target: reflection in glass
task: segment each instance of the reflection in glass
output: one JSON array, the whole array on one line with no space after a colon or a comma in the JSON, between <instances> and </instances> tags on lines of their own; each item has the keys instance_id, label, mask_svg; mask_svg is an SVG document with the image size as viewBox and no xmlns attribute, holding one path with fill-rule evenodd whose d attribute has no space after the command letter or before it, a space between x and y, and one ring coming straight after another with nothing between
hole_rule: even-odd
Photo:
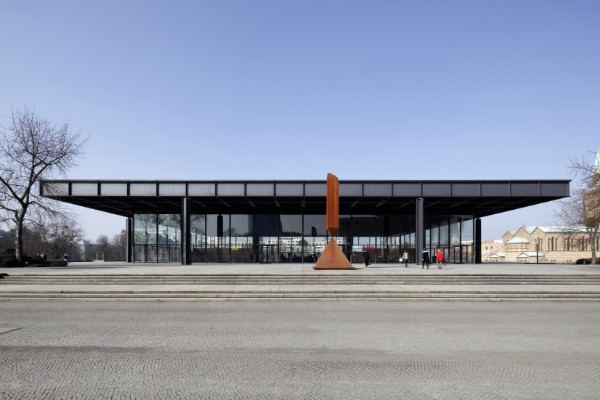
<instances>
[{"instance_id":1,"label":"reflection in glass","mask_svg":"<svg viewBox=\"0 0 600 400\"><path fill-rule=\"evenodd\" d=\"M213 262L217 263L224 262L229 262L230 258L229 249L229 233L231 232L230 215L212 214L208 214L206 217L206 229L207 233L206 250L206 259L208 263ZM224 236L226 232L228 236Z\"/></svg>"},{"instance_id":2,"label":"reflection in glass","mask_svg":"<svg viewBox=\"0 0 600 400\"><path fill-rule=\"evenodd\" d=\"M190 220L191 231L192 254L192 262L207 262L206 257L206 242L207 238L206 233L206 216L202 214L192 214Z\"/></svg>"},{"instance_id":3,"label":"reflection in glass","mask_svg":"<svg viewBox=\"0 0 600 400\"><path fill-rule=\"evenodd\" d=\"M259 262L282 263L315 263L327 244L326 215L232 214L192 214L191 219L190 239L192 250L192 262L197 263L248 263ZM415 248L416 243L415 220L414 215L341 215L340 226L336 239L342 250L353 263L362 263L362 252L366 247L371 253L371 261L379 263L397 263L401 254L408 251L411 262L416 261ZM135 214L134 219L134 260L138 262L180 262L182 239L180 214ZM447 253L449 262L473 262L473 218L469 216L426 216L426 244L432 251L439 247Z\"/></svg>"},{"instance_id":4,"label":"reflection in glass","mask_svg":"<svg viewBox=\"0 0 600 400\"><path fill-rule=\"evenodd\" d=\"M326 227L326 215L304 215L304 225L303 230L304 236L327 236Z\"/></svg>"},{"instance_id":5,"label":"reflection in glass","mask_svg":"<svg viewBox=\"0 0 600 400\"><path fill-rule=\"evenodd\" d=\"M441 226L440 224L439 239L439 247L441 247L445 249L449 246L449 227L448 220L443 220Z\"/></svg>"},{"instance_id":6,"label":"reflection in glass","mask_svg":"<svg viewBox=\"0 0 600 400\"><path fill-rule=\"evenodd\" d=\"M431 232L430 243L432 253L435 253L436 250L439 245L439 226L436 226L431 228Z\"/></svg>"},{"instance_id":7,"label":"reflection in glass","mask_svg":"<svg viewBox=\"0 0 600 400\"><path fill-rule=\"evenodd\" d=\"M157 219L158 223L158 246L157 250L158 262L168 263L171 262L181 262L181 218L179 214L159 214Z\"/></svg>"},{"instance_id":8,"label":"reflection in glass","mask_svg":"<svg viewBox=\"0 0 600 400\"><path fill-rule=\"evenodd\" d=\"M473 234L473 225L474 221L472 218L464 217L464 215L461 219L461 262L465 263L469 263L473 262L474 254L473 243L474 239Z\"/></svg>"},{"instance_id":9,"label":"reflection in glass","mask_svg":"<svg viewBox=\"0 0 600 400\"><path fill-rule=\"evenodd\" d=\"M157 251L156 247L157 241L157 218L156 214L136 214L134 217L134 261L145 262L157 262Z\"/></svg>"},{"instance_id":10,"label":"reflection in glass","mask_svg":"<svg viewBox=\"0 0 600 400\"><path fill-rule=\"evenodd\" d=\"M230 215L230 231L225 233L231 237L231 262L248 263L253 262L253 252L252 223L252 219L250 215Z\"/></svg>"}]
</instances>

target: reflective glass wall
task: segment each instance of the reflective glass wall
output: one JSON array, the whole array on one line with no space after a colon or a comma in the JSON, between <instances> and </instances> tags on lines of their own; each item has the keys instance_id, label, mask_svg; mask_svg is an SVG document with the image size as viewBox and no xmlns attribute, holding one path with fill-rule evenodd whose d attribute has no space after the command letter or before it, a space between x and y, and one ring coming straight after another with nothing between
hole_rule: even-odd
<instances>
[{"instance_id":1,"label":"reflective glass wall","mask_svg":"<svg viewBox=\"0 0 600 400\"><path fill-rule=\"evenodd\" d=\"M191 218L191 250L193 263L314 263L327 245L326 215L232 214L193 214ZM420 262L416 254L415 216L381 215L340 215L340 226L336 240L352 263L361 263L363 249L368 249L373 263L397 263L402 253L407 252L411 263ZM181 217L177 214L135 214L134 219L134 261L139 262L181 262ZM425 244L433 255L438 248L444 251L448 263L473 263L473 216L426 216Z\"/></svg>"},{"instance_id":2,"label":"reflective glass wall","mask_svg":"<svg viewBox=\"0 0 600 400\"><path fill-rule=\"evenodd\" d=\"M427 218L427 224L428 228L425 233L425 244L433 258L440 248L444 253L444 259L450 263L472 263L474 259L473 246L474 238L473 234L474 230L474 220L472 216L454 216L442 217L436 216Z\"/></svg>"},{"instance_id":3,"label":"reflective glass wall","mask_svg":"<svg viewBox=\"0 0 600 400\"><path fill-rule=\"evenodd\" d=\"M136 214L134 217L134 232L133 236L134 244L134 261L143 262L181 262L181 216L178 214Z\"/></svg>"}]
</instances>

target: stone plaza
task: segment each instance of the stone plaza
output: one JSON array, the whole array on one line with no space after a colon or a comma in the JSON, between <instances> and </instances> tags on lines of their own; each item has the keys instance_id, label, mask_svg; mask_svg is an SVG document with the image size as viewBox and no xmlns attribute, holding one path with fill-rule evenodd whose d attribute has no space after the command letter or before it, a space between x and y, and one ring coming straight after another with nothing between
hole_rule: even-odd
<instances>
[{"instance_id":1,"label":"stone plaza","mask_svg":"<svg viewBox=\"0 0 600 400\"><path fill-rule=\"evenodd\" d=\"M600 373L600 304L596 302L481 302L249 300L221 301L135 301L12 300L0 302L0 361L3 373L0 382L0 399L341 399L355 398L394 399L596 399L600 388L597 377Z\"/></svg>"},{"instance_id":2,"label":"stone plaza","mask_svg":"<svg viewBox=\"0 0 600 400\"><path fill-rule=\"evenodd\" d=\"M0 270L0 363L2 367L0 399L339 399L358 398L389 399L593 399L599 393L600 353L600 291L598 266L492 264L448 265L443 268L422 269L417 265L378 264L349 271L316 271L308 266L288 264L224 264L184 266L175 264L73 263L67 267L6 269ZM344 279L333 285L328 279ZM407 295L391 298L396 292ZM284 280L301 280L301 284Z\"/></svg>"}]
</instances>

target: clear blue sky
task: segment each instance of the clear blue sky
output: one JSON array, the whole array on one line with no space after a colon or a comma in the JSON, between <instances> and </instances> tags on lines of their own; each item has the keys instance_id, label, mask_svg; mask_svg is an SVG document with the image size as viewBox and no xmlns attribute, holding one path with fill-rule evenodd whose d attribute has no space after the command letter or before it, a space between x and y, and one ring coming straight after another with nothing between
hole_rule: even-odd
<instances>
[{"instance_id":1,"label":"clear blue sky","mask_svg":"<svg viewBox=\"0 0 600 400\"><path fill-rule=\"evenodd\" d=\"M571 157L592 157L600 141L600 1L563 0L441 1L306 0L132 1L3 0L0 4L0 115L5 126L12 108L35 107L36 112L57 122L66 121L90 138L80 165L68 173L68 179L324 179L329 171L343 179L571 179L567 166ZM499 239L504 232L525 225L557 224L553 214L557 204L550 203L483 219L483 238ZM78 208L89 239L104 233L111 236L124 227L124 219Z\"/></svg>"}]
</instances>

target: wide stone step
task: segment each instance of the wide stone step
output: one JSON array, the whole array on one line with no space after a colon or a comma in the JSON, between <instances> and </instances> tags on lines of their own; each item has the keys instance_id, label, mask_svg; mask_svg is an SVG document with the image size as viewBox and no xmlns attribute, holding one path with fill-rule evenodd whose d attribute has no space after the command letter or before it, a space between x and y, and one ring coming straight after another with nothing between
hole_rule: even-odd
<instances>
[{"instance_id":1,"label":"wide stone step","mask_svg":"<svg viewBox=\"0 0 600 400\"><path fill-rule=\"evenodd\" d=\"M146 291L142 292L122 291L113 291L109 292L71 291L21 292L0 293L0 298L25 299L175 299L187 300L200 299L225 300L232 299L325 299L339 300L344 299L367 300L440 300L499 301L522 300L581 301L600 301L600 292L572 291L553 292L549 291L424 291L405 292L385 291L341 291L212 291L200 292Z\"/></svg>"},{"instance_id":2,"label":"wide stone step","mask_svg":"<svg viewBox=\"0 0 600 400\"><path fill-rule=\"evenodd\" d=\"M491 301L526 300L582 301L600 301L600 276L583 275L463 275L438 273L434 275L415 274L361 275L310 274L284 275L132 275L125 274L101 275L70 274L56 275L31 274L27 275L1 276L0 299L151 299L194 300L278 299L373 300L450 300Z\"/></svg>"},{"instance_id":3,"label":"wide stone step","mask_svg":"<svg viewBox=\"0 0 600 400\"><path fill-rule=\"evenodd\" d=\"M193 285L200 284L223 285L241 285L272 284L283 285L306 284L340 284L387 285L392 284L417 285L421 284L458 285L478 284L483 285L542 285L546 284L583 285L591 285L600 284L600 275L449 275L425 275L421 274L399 275L258 275L130 275L126 274L116 275L86 275L82 274L74 275L24 275L4 276L0 280L0 284L26 284L47 285L70 284L74 285L89 284L103 285L108 284L151 285Z\"/></svg>"}]
</instances>

